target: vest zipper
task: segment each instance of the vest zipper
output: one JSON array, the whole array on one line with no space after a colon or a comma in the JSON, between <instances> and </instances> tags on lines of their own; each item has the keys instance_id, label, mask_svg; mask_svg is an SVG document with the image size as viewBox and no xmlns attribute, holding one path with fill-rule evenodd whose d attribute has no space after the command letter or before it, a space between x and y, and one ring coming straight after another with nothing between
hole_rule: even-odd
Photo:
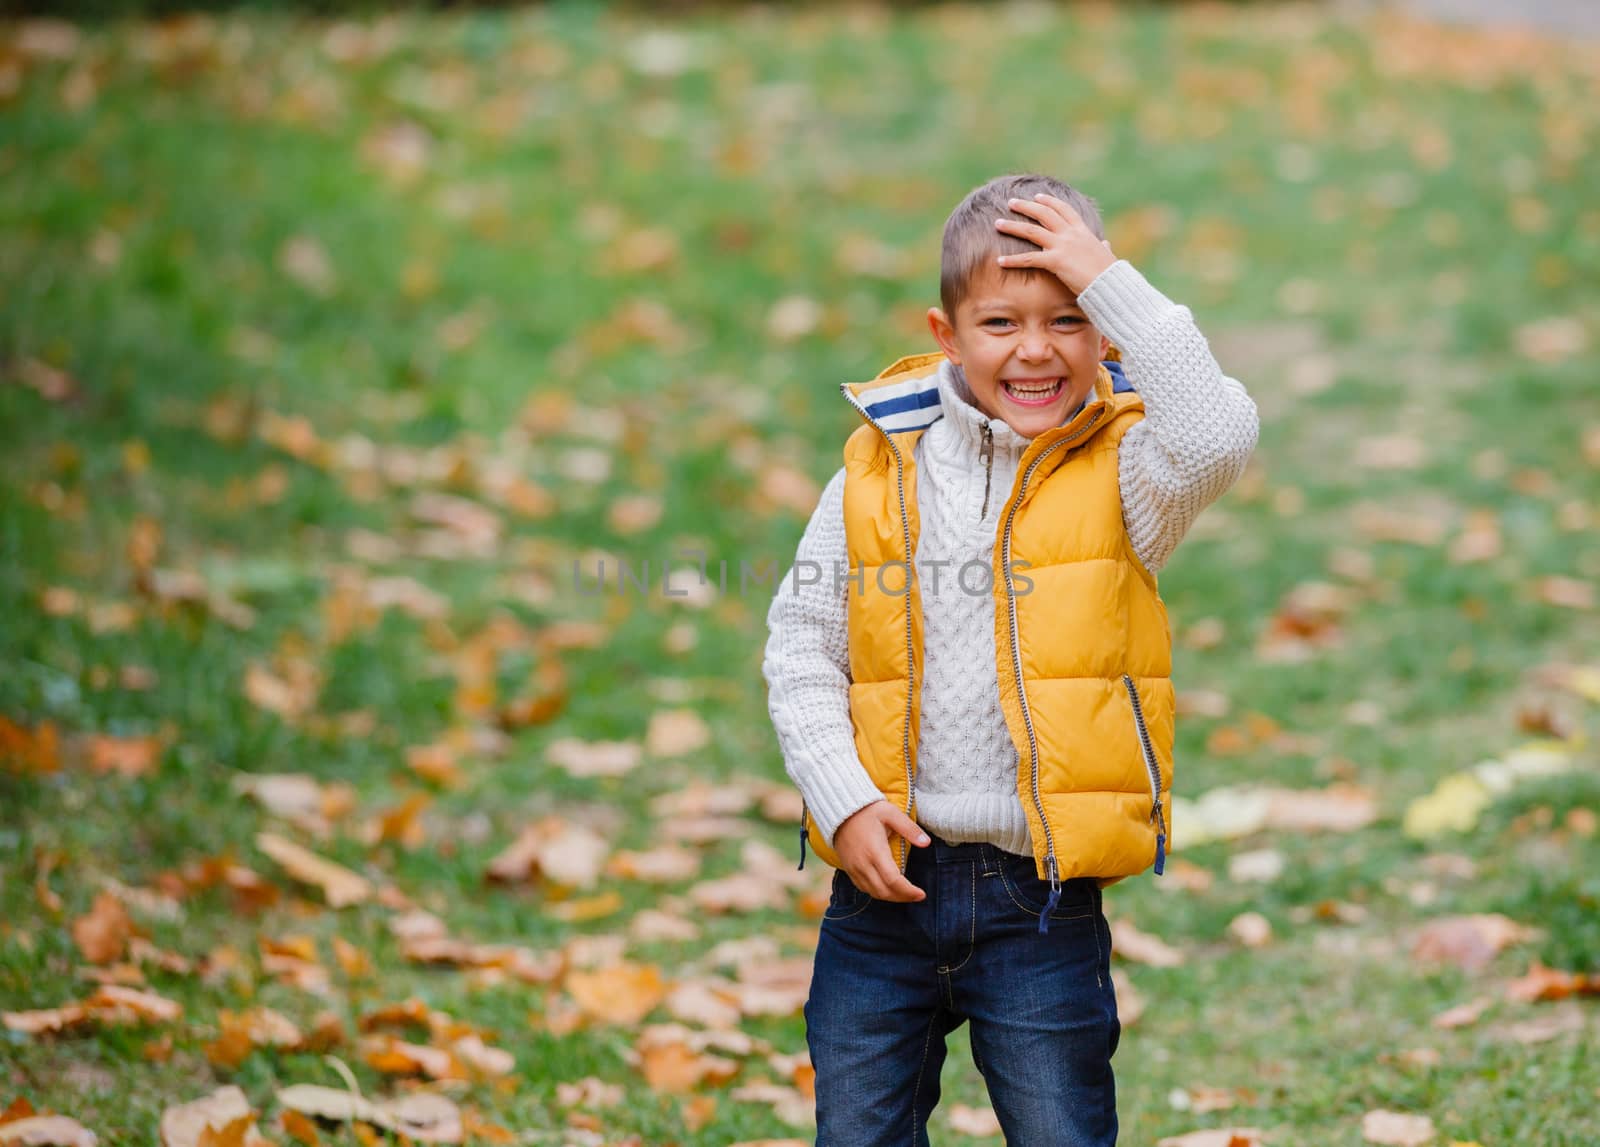
<instances>
[{"instance_id":1,"label":"vest zipper","mask_svg":"<svg viewBox=\"0 0 1600 1147\"><path fill-rule=\"evenodd\" d=\"M904 480L904 459L898 444L877 420L873 419L850 391L848 383L840 385L841 393L869 424L883 435L896 460L896 474L899 505L901 515L906 574L905 601L905 617L907 664L907 696L902 742L902 748L907 786L905 814L914 821L914 782L910 734L916 689L915 649L911 591L913 558ZM900 873L904 874L909 860L910 844L897 834L891 834L891 848L900 854L897 862Z\"/></svg>"},{"instance_id":2,"label":"vest zipper","mask_svg":"<svg viewBox=\"0 0 1600 1147\"><path fill-rule=\"evenodd\" d=\"M980 448L980 456L985 463L986 469L986 480L983 504L980 519L986 517L991 485L993 453L993 433L989 422L985 421L982 426L983 439Z\"/></svg>"},{"instance_id":3,"label":"vest zipper","mask_svg":"<svg viewBox=\"0 0 1600 1147\"><path fill-rule=\"evenodd\" d=\"M1059 902L1059 868L1049 824L1045 815L1040 795L1038 770L1039 756L1037 739L1026 697L1018 631L1018 622L1013 575L1011 567L1011 533L1014 517L1025 494L1027 483L1041 462L1056 450L1082 436L1095 426L1104 412L1104 407L1079 430L1054 442L1038 454L1024 472L1015 497L1007 514L1002 535L1002 557L1009 617L1009 632L1018 697L1029 740L1032 793L1034 803L1045 833L1047 849L1046 864L1051 891L1039 919L1039 932L1047 933L1049 914Z\"/></svg>"},{"instance_id":4,"label":"vest zipper","mask_svg":"<svg viewBox=\"0 0 1600 1147\"><path fill-rule=\"evenodd\" d=\"M1156 875L1163 875L1167 834L1160 794L1160 771L1143 717L1141 704L1135 684L1131 676L1125 673L1122 678L1130 699L1141 750L1151 783L1153 806L1151 819L1159 824L1154 871Z\"/></svg>"}]
</instances>

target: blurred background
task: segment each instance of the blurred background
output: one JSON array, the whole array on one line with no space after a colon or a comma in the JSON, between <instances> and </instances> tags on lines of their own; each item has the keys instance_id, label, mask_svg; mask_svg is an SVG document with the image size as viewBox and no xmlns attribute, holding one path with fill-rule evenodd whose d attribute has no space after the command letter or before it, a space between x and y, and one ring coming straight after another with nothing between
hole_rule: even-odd
<instances>
[{"instance_id":1,"label":"blurred background","mask_svg":"<svg viewBox=\"0 0 1600 1147\"><path fill-rule=\"evenodd\" d=\"M0 1142L349 1143L402 1133L418 1141L579 1144L809 1144L812 1083L800 1010L831 869L798 860L800 802L775 747L759 671L769 596L857 418L837 388L926 349L944 216L971 187L1005 170L1048 171L1098 199L1114 249L1195 314L1221 364L1259 403L1263 436L1249 472L1196 526L1160 579L1173 619L1180 708L1171 860L1107 893L1123 1039L1114 1062L1127 1143L1576 1147L1598 1141L1600 550L1600 53L1593 5L1537 3L805 6L260 7L199 12L110 2L5 7L0 53ZM962 1028L953 1035L931 1138L942 1145L1001 1141Z\"/></svg>"}]
</instances>

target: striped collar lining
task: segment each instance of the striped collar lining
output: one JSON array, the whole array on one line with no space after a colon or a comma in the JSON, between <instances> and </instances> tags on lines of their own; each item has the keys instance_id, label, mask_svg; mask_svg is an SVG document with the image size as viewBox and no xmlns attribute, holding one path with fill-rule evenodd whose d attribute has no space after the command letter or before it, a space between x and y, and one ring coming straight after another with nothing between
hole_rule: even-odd
<instances>
[{"instance_id":1,"label":"striped collar lining","mask_svg":"<svg viewBox=\"0 0 1600 1147\"><path fill-rule=\"evenodd\" d=\"M938 373L936 369L891 385L873 388L868 392L869 400L863 403L847 390L846 394L869 419L880 425L885 433L893 434L924 429L943 417L939 396ZM1113 383L1113 393L1130 392L1135 389L1125 376L1120 361L1106 360L1101 364L1106 367Z\"/></svg>"}]
</instances>

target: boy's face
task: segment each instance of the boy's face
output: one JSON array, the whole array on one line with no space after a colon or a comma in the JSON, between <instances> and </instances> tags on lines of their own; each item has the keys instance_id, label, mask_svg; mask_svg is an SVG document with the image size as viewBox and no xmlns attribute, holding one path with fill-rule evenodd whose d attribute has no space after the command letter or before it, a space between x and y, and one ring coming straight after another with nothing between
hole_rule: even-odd
<instances>
[{"instance_id":1,"label":"boy's face","mask_svg":"<svg viewBox=\"0 0 1600 1147\"><path fill-rule=\"evenodd\" d=\"M936 306L927 313L931 330L948 358L961 367L979 407L990 417L1001 419L1020 435L1031 438L1066 421L1092 390L1099 366L1109 346L1076 303L1076 297L1055 274L1043 270L1031 272L993 267L978 274L952 317Z\"/></svg>"}]
</instances>

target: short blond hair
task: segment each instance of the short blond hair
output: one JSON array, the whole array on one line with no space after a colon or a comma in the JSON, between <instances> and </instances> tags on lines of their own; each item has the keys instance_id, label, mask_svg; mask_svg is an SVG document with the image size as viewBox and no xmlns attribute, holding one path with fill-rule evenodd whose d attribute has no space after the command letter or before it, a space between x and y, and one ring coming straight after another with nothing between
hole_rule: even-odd
<instances>
[{"instance_id":1,"label":"short blond hair","mask_svg":"<svg viewBox=\"0 0 1600 1147\"><path fill-rule=\"evenodd\" d=\"M972 191L953 209L944 226L941 256L940 291L941 305L952 323L959 303L968 295L972 282L980 270L1000 269L994 260L999 256L1039 250L1030 240L996 230L994 220L1009 215L1022 220L1028 217L1010 211L1009 198L1029 199L1043 191L1069 203L1098 238L1105 239L1104 227L1095 200L1065 183L1047 175L1031 173L1012 173L995 177ZM1031 268L1009 268L1012 273L1036 274L1041 273Z\"/></svg>"}]
</instances>

